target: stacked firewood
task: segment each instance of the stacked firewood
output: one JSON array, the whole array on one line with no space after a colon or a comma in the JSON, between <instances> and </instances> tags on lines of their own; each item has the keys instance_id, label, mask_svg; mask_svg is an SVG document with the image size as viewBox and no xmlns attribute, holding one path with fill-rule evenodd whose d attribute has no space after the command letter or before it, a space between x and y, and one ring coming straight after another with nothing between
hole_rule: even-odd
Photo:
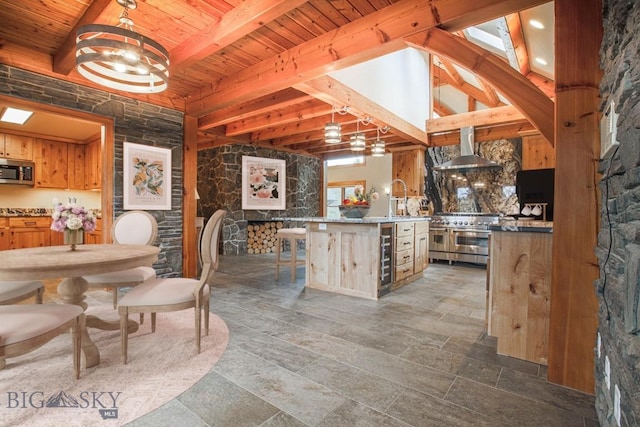
<instances>
[{"instance_id":1,"label":"stacked firewood","mask_svg":"<svg viewBox=\"0 0 640 427\"><path fill-rule=\"evenodd\" d=\"M261 254L275 252L276 250L276 234L279 229L283 227L283 222L265 222L263 223L249 224L247 227L247 254Z\"/></svg>"}]
</instances>

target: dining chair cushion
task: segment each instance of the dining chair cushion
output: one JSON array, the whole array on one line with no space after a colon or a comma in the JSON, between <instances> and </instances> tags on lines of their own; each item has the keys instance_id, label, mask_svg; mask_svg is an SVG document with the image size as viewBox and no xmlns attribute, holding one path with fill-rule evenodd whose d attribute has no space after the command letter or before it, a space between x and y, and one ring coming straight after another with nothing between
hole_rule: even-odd
<instances>
[{"instance_id":1,"label":"dining chair cushion","mask_svg":"<svg viewBox=\"0 0 640 427\"><path fill-rule=\"evenodd\" d=\"M155 270L151 267L137 267L131 269L120 271L116 271L108 273L87 276L83 276L89 285L96 284L104 285L113 284L118 284L121 286L133 286L152 278L156 276Z\"/></svg>"},{"instance_id":2,"label":"dining chair cushion","mask_svg":"<svg viewBox=\"0 0 640 427\"><path fill-rule=\"evenodd\" d=\"M194 289L199 285L199 280L184 278L156 278L148 281L130 290L120 299L119 306L152 306L170 304L178 304L195 300L194 293ZM208 287L204 287L203 291L205 295L209 292Z\"/></svg>"},{"instance_id":3,"label":"dining chair cushion","mask_svg":"<svg viewBox=\"0 0 640 427\"><path fill-rule=\"evenodd\" d=\"M0 306L0 346L4 346L23 341L44 334L77 317L83 313L83 308L77 305L65 304L24 304L19 305L14 305Z\"/></svg>"},{"instance_id":4,"label":"dining chair cushion","mask_svg":"<svg viewBox=\"0 0 640 427\"><path fill-rule=\"evenodd\" d=\"M0 302L13 299L36 290L44 287L43 281L0 281Z\"/></svg>"}]
</instances>

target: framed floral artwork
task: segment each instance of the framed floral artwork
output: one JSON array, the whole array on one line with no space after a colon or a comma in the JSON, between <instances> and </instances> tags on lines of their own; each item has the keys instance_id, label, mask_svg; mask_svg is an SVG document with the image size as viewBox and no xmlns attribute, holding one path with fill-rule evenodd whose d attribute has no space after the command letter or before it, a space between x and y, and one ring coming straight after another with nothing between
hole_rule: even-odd
<instances>
[{"instance_id":1,"label":"framed floral artwork","mask_svg":"<svg viewBox=\"0 0 640 427\"><path fill-rule=\"evenodd\" d=\"M125 142L123 146L123 193L125 210L171 210L171 150L156 147Z\"/></svg>"},{"instance_id":2,"label":"framed floral artwork","mask_svg":"<svg viewBox=\"0 0 640 427\"><path fill-rule=\"evenodd\" d=\"M256 157L242 156L242 209L249 210L286 210L286 164L285 160Z\"/></svg>"}]
</instances>

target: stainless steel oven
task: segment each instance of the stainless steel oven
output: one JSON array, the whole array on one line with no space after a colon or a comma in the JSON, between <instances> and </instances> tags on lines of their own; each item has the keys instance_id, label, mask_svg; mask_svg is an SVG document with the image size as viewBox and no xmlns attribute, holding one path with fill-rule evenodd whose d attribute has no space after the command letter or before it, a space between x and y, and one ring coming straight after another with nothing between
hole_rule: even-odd
<instances>
[{"instance_id":1,"label":"stainless steel oven","mask_svg":"<svg viewBox=\"0 0 640 427\"><path fill-rule=\"evenodd\" d=\"M455 261L469 262L480 264L487 264L490 232L488 226L499 222L500 214L471 213L445 213L432 216L430 228L429 259L448 260L450 264Z\"/></svg>"},{"instance_id":2,"label":"stainless steel oven","mask_svg":"<svg viewBox=\"0 0 640 427\"><path fill-rule=\"evenodd\" d=\"M450 251L455 254L454 260L486 264L489 248L488 246L489 242L490 231L488 230L453 228L450 233Z\"/></svg>"}]
</instances>

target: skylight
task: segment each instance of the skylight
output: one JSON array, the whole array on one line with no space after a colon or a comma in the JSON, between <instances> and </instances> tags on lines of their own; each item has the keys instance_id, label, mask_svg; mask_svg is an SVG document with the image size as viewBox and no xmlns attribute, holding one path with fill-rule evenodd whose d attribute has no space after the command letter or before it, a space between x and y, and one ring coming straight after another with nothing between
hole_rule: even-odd
<instances>
[{"instance_id":1,"label":"skylight","mask_svg":"<svg viewBox=\"0 0 640 427\"><path fill-rule=\"evenodd\" d=\"M23 125L31 116L34 112L24 110L16 109L17 108L8 107L4 112L0 118L0 121L14 124Z\"/></svg>"},{"instance_id":2,"label":"skylight","mask_svg":"<svg viewBox=\"0 0 640 427\"><path fill-rule=\"evenodd\" d=\"M505 51L505 47L503 42L501 38L485 31L474 26L466 29L468 36L473 38L479 41L502 51Z\"/></svg>"}]
</instances>

